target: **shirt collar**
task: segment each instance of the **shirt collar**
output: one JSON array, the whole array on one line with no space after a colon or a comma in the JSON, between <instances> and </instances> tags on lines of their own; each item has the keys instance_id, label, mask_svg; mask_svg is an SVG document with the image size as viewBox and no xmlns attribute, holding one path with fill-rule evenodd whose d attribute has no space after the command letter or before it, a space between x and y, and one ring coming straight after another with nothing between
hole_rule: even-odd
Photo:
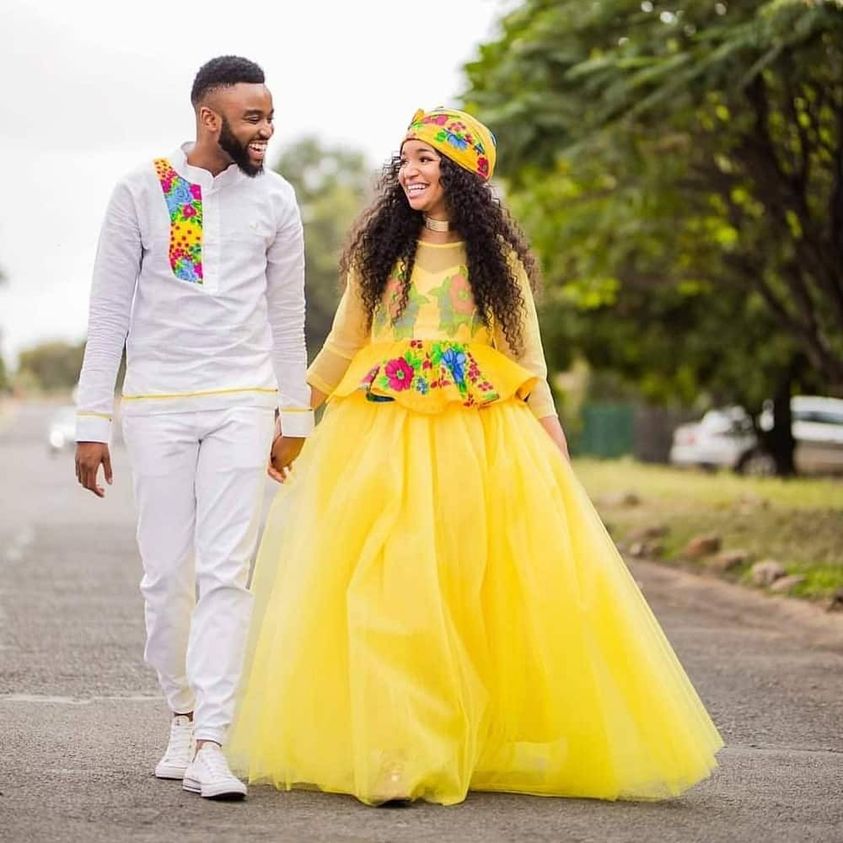
<instances>
[{"instance_id":1,"label":"shirt collar","mask_svg":"<svg viewBox=\"0 0 843 843\"><path fill-rule=\"evenodd\" d=\"M247 177L239 169L237 165L233 163L215 177L207 170L192 165L187 162L187 154L194 143L186 142L171 153L169 160L176 172L191 183L200 185L207 189L215 188L217 189Z\"/></svg>"}]
</instances>

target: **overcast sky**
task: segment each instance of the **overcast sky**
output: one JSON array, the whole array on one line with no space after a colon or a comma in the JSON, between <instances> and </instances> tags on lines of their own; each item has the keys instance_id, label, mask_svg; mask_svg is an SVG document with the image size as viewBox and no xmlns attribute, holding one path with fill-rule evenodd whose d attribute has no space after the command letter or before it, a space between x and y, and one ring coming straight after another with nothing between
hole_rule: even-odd
<instances>
[{"instance_id":1,"label":"overcast sky","mask_svg":"<svg viewBox=\"0 0 843 843\"><path fill-rule=\"evenodd\" d=\"M194 134L188 94L195 71L207 58L226 53L245 55L263 65L276 107L276 133L269 150L273 161L283 146L309 133L362 150L377 167L391 154L415 109L453 103L464 88L461 66L476 55L477 45L496 35L498 18L517 3L512 0L461 0L457 3L366 0L350 3L339 0L204 2L81 0L3 0L0 33L0 145L4 169L0 190L0 265L7 279L0 289L0 350L11 364L21 349L49 338L79 340L85 335L91 266L104 208L115 180L144 160L167 153Z\"/></svg>"}]
</instances>

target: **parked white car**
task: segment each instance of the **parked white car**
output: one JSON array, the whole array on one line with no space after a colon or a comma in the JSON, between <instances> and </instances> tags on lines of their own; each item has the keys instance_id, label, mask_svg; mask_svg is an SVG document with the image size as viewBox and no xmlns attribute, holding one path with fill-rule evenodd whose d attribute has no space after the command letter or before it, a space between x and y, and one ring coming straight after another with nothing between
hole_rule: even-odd
<instances>
[{"instance_id":1,"label":"parked white car","mask_svg":"<svg viewBox=\"0 0 843 843\"><path fill-rule=\"evenodd\" d=\"M699 422L682 425L674 431L670 460L672 464L699 466L709 468L725 467L741 472L756 474L773 474L775 467L772 458L760 448L749 415L740 406L708 411ZM797 471L801 474L843 474L843 399L818 396L794 396L791 400L792 430L796 445L794 456ZM758 419L761 430L771 430L773 425L772 404L768 402Z\"/></svg>"},{"instance_id":2,"label":"parked white car","mask_svg":"<svg viewBox=\"0 0 843 843\"><path fill-rule=\"evenodd\" d=\"M47 435L49 452L54 455L64 450L75 448L76 414L75 405L66 405L57 409L50 419Z\"/></svg>"},{"instance_id":3,"label":"parked white car","mask_svg":"<svg viewBox=\"0 0 843 843\"><path fill-rule=\"evenodd\" d=\"M753 429L752 420L741 406L708 410L700 421L681 425L675 429L669 458L671 463L680 466L697 466L710 469L723 467L736 468L744 457L756 447L757 439Z\"/></svg>"},{"instance_id":4,"label":"parked white car","mask_svg":"<svg viewBox=\"0 0 843 843\"><path fill-rule=\"evenodd\" d=\"M792 423L793 436L796 441L795 461L798 472L806 474L817 473L843 474L843 399L818 396L795 396L791 401ZM771 407L766 407L759 420L761 428L765 430L771 429L773 420Z\"/></svg>"}]
</instances>

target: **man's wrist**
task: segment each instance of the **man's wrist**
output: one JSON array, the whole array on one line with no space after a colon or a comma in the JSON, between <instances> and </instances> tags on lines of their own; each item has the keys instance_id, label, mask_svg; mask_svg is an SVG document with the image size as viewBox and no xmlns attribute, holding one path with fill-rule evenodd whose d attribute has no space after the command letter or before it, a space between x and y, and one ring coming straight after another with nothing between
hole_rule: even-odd
<instances>
[{"instance_id":1,"label":"man's wrist","mask_svg":"<svg viewBox=\"0 0 843 843\"><path fill-rule=\"evenodd\" d=\"M111 419L104 415L82 412L76 414L76 421L75 442L80 443L94 443L109 444L111 437Z\"/></svg>"},{"instance_id":2,"label":"man's wrist","mask_svg":"<svg viewBox=\"0 0 843 843\"><path fill-rule=\"evenodd\" d=\"M314 415L312 409L298 408L280 408L279 413L278 424L281 435L291 438L305 438L313 431L314 425Z\"/></svg>"}]
</instances>

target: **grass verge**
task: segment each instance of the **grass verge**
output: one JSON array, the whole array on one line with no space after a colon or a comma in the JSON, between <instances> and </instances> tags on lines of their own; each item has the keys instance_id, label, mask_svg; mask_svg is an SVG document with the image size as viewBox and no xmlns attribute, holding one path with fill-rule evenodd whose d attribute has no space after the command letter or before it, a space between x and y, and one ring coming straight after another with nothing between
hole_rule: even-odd
<instances>
[{"instance_id":1,"label":"grass verge","mask_svg":"<svg viewBox=\"0 0 843 843\"><path fill-rule=\"evenodd\" d=\"M823 601L843 590L843 480L802 478L790 480L742 477L729 473L710 473L637 463L630 460L605 461L577 459L574 468L618 544L629 552L629 545L648 530L663 534L650 545L658 551L652 555L668 563L710 569L710 558L690 562L682 553L691 538L705 534L719 537L723 551L744 551L747 558L723 575L749 584L752 563L769 558L780 563L787 573L805 578L791 587L790 595Z\"/></svg>"}]
</instances>

